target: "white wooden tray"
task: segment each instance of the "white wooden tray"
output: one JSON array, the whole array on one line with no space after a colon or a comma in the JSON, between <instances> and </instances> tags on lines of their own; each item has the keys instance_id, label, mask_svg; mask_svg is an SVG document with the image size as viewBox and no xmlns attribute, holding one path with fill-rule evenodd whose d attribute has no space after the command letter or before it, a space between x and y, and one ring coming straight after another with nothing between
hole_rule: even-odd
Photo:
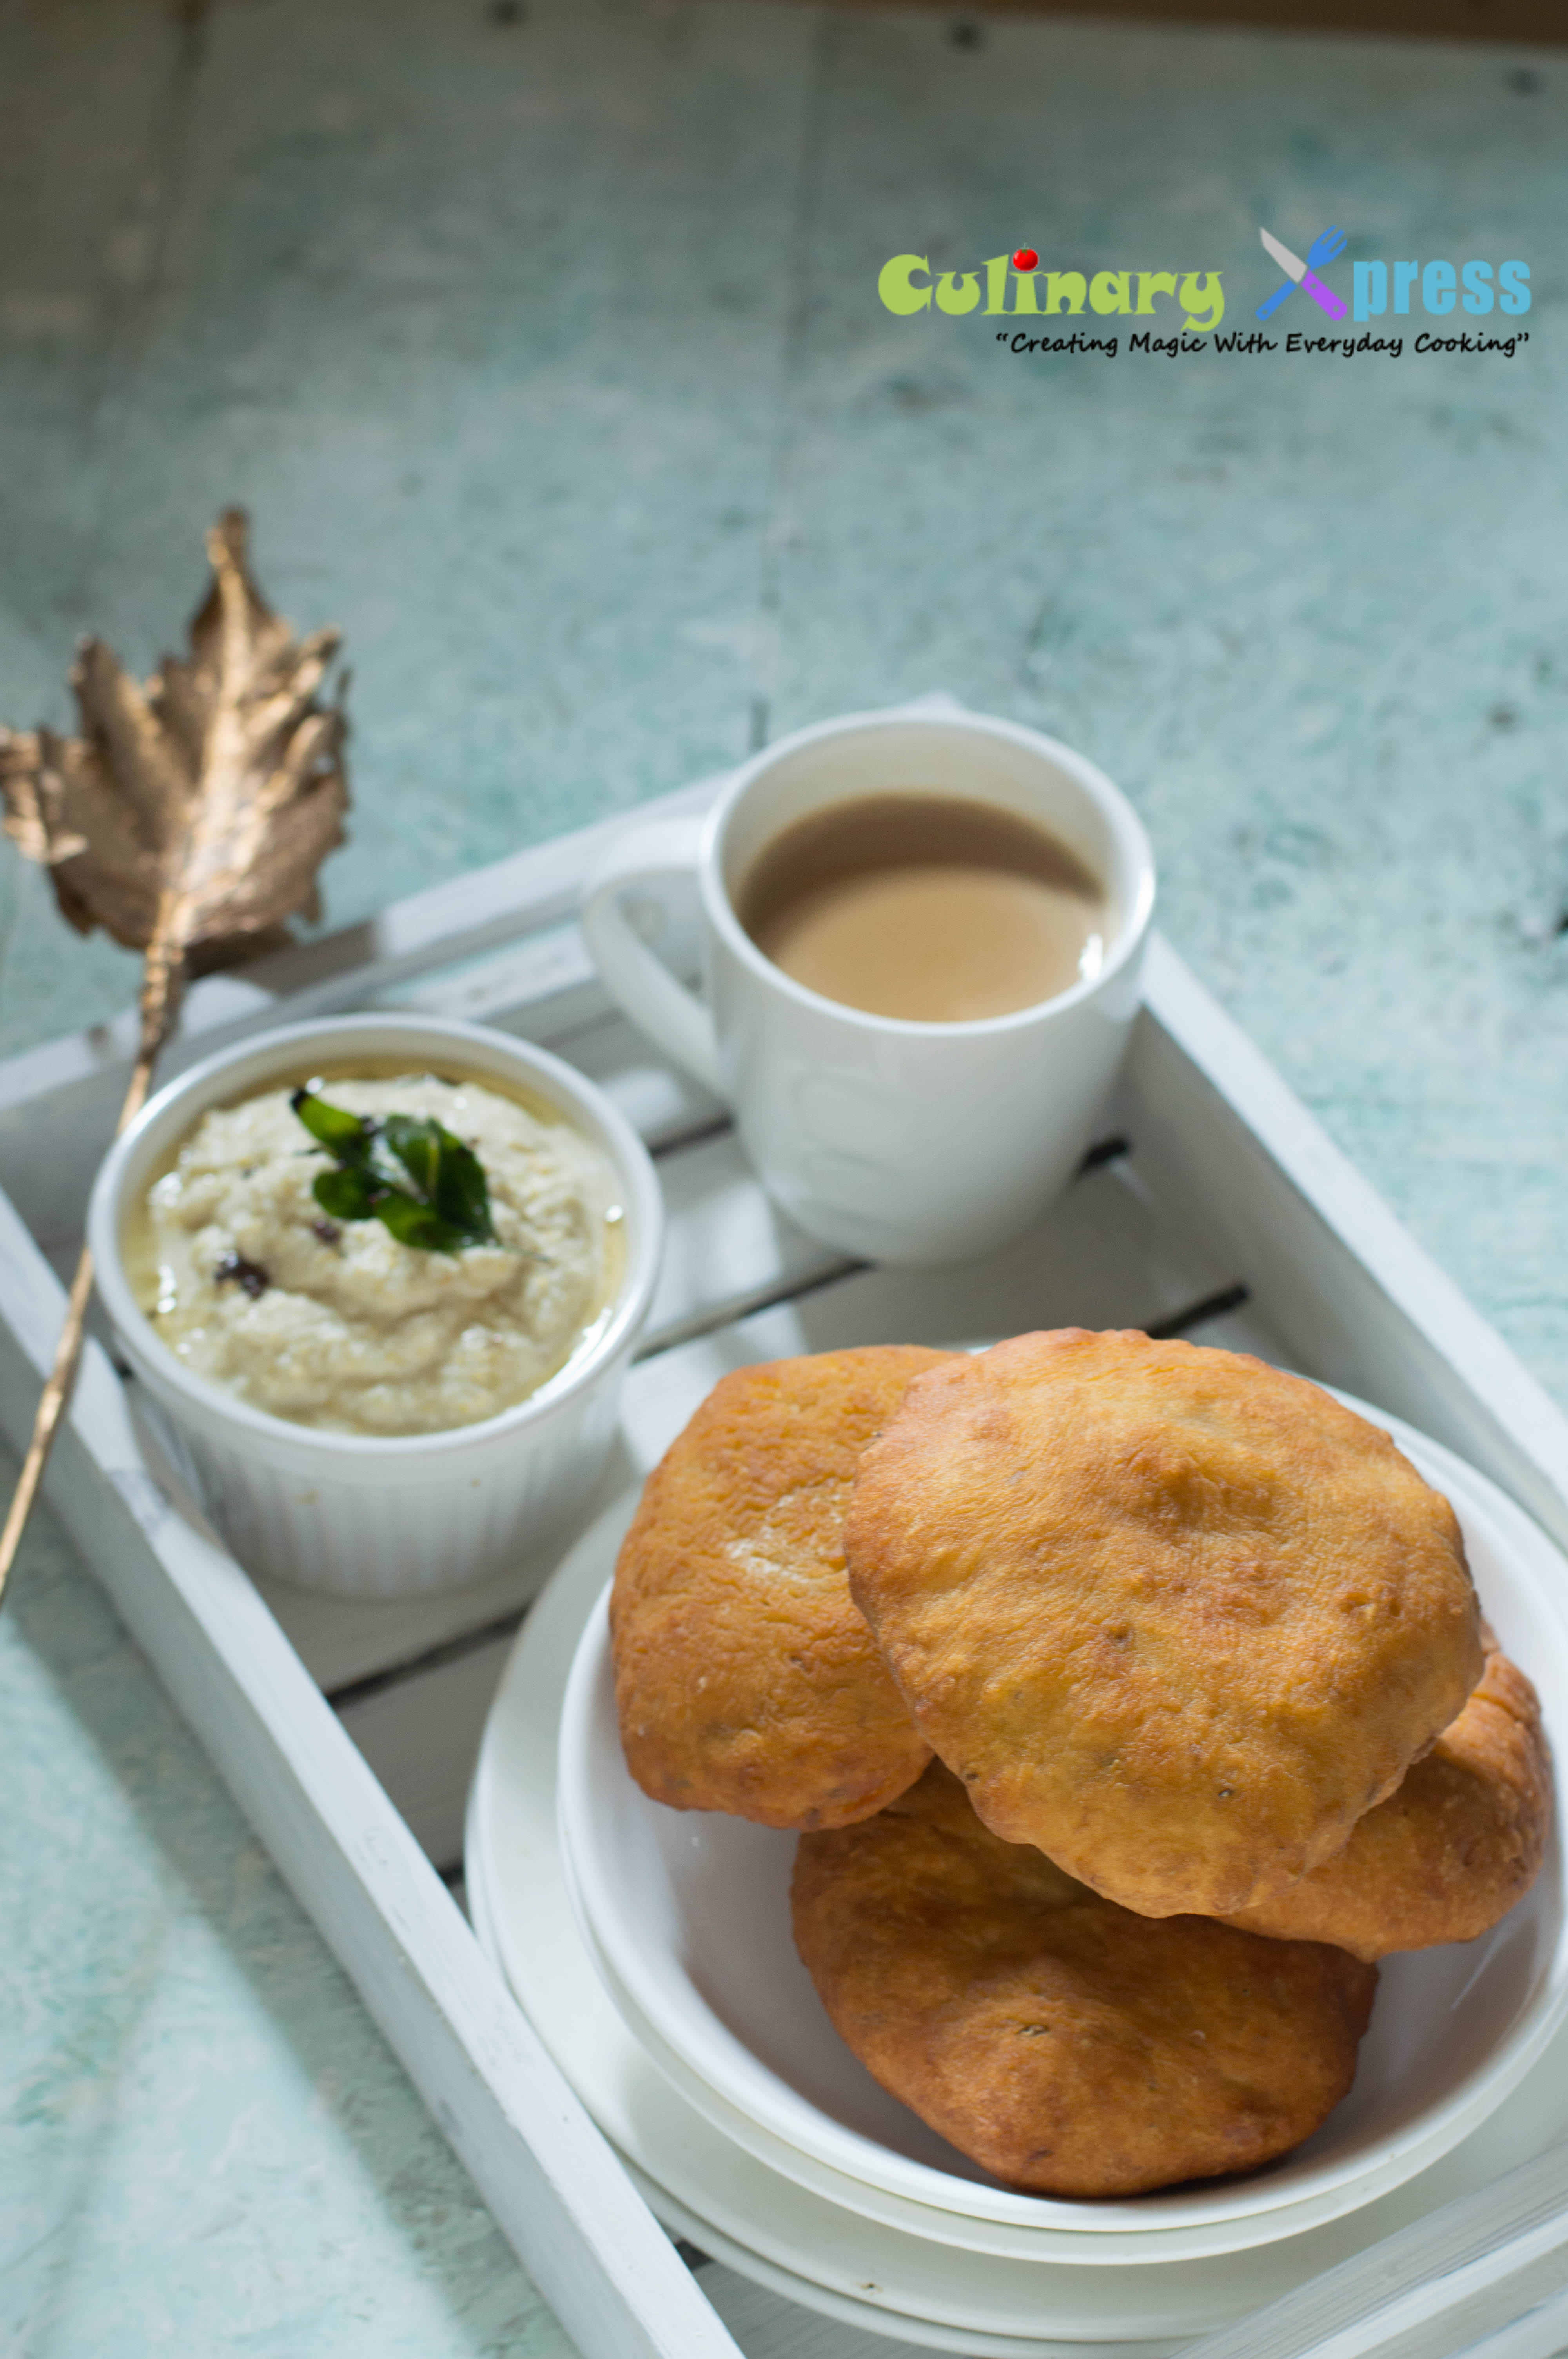
<instances>
[{"instance_id":1,"label":"white wooden tray","mask_svg":"<svg viewBox=\"0 0 1568 2359\"><path fill-rule=\"evenodd\" d=\"M662 1062L606 1007L572 919L581 879L607 831L593 828L398 904L375 921L197 986L161 1079L227 1039L315 1011L394 1006L461 1014L547 1042L609 1088L656 1154L671 1215L666 1265L605 1495L652 1463L720 1371L745 1360L860 1341L948 1341L1043 1325L1137 1326L1255 1351L1382 1405L1467 1456L1568 1545L1568 1424L1495 1334L1419 1250L1256 1051L1158 940L1127 1074L1099 1148L1048 1221L1017 1247L962 1270L913 1277L861 1267L804 1237L764 1198L720 1107ZM92 1343L50 1473L50 1498L423 2093L532 2275L589 2359L892 2359L906 2346L828 2321L676 2248L657 2225L476 1945L458 1901L463 1801L487 1706L524 1610L549 1566L534 1563L470 1595L377 1607L312 1599L251 1582L207 1532L140 1435L131 1387ZM1491 2359L1551 2359L1568 2336L1568 2154L1556 2148L1208 2344L1214 2359L1433 2359L1476 2345ZM92 1178L124 1089L129 1022L59 1041L0 1065L0 1422L20 1445L52 1350ZM698 809L719 788L715 779L656 808Z\"/></svg>"}]
</instances>

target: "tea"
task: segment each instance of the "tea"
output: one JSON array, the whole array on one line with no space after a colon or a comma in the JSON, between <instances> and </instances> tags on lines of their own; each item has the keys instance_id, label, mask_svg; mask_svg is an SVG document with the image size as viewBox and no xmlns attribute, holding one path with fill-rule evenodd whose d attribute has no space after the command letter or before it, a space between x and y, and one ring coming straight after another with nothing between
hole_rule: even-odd
<instances>
[{"instance_id":1,"label":"tea","mask_svg":"<svg viewBox=\"0 0 1568 2359\"><path fill-rule=\"evenodd\" d=\"M996 806L951 796L888 792L839 803L793 824L763 849L738 896L738 914L759 950L792 979L825 997L875 1015L940 1025L987 1018L1036 1006L1099 972L1111 919L1103 884L1073 851L1033 821Z\"/></svg>"}]
</instances>

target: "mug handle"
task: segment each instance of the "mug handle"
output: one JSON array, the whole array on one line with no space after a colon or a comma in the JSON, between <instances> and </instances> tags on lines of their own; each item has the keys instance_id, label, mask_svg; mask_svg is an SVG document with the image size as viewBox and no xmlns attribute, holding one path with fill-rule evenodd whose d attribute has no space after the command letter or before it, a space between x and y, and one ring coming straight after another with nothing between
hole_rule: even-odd
<instances>
[{"instance_id":1,"label":"mug handle","mask_svg":"<svg viewBox=\"0 0 1568 2359\"><path fill-rule=\"evenodd\" d=\"M631 887L697 874L704 821L687 817L647 822L617 837L588 876L579 921L591 955L607 991L629 1019L658 1047L712 1093L723 1098L716 1030L710 1011L654 954L628 919L622 897Z\"/></svg>"}]
</instances>

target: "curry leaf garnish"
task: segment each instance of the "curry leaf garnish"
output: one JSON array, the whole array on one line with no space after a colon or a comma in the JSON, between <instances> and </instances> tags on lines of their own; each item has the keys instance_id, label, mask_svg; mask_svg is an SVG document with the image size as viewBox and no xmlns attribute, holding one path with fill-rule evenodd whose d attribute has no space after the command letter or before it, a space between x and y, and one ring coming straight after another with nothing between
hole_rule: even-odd
<instances>
[{"instance_id":1,"label":"curry leaf garnish","mask_svg":"<svg viewBox=\"0 0 1568 2359\"><path fill-rule=\"evenodd\" d=\"M292 1093L291 1107L312 1136L333 1157L338 1168L319 1174L312 1184L315 1200L332 1220L345 1223L377 1218L400 1243L424 1250L454 1254L468 1245L498 1242L492 1219L486 1175L478 1156L435 1118L393 1114L383 1118L357 1115L330 1103L309 1084Z\"/></svg>"}]
</instances>

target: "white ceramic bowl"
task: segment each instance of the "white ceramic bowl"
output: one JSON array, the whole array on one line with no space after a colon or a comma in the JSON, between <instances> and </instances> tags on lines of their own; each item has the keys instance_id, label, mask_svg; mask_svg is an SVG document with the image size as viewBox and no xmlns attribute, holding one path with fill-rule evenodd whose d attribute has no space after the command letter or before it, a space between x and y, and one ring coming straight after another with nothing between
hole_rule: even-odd
<instances>
[{"instance_id":1,"label":"white ceramic bowl","mask_svg":"<svg viewBox=\"0 0 1568 2359\"><path fill-rule=\"evenodd\" d=\"M479 1026L444 1019L360 1015L282 1027L213 1056L157 1093L110 1152L92 1192L87 1229L102 1298L164 1446L198 1502L247 1570L304 1589L368 1599L468 1588L503 1571L555 1536L592 1495L615 1432L621 1380L651 1303L663 1233L659 1180L640 1140L604 1093L562 1060L529 1044ZM318 1430L254 1408L193 1373L165 1345L136 1304L120 1256L123 1223L172 1148L207 1112L323 1063L341 1067L362 1056L519 1086L549 1102L607 1156L619 1179L625 1220L625 1271L611 1317L553 1378L528 1398L480 1423L441 1431L388 1438Z\"/></svg>"},{"instance_id":2,"label":"white ceramic bowl","mask_svg":"<svg viewBox=\"0 0 1568 2359\"><path fill-rule=\"evenodd\" d=\"M795 1838L732 1818L668 1810L644 1798L626 1772L616 1727L606 1615L600 1609L587 1625L568 1686L559 1737L559 1829L578 1904L616 2001L679 2061L678 2086L732 2136L738 2117L759 2125L758 2157L787 2170L790 2148L814 2167L793 2174L805 2185L823 2168L924 2207L990 2223L1090 2235L1159 2230L1164 2256L1176 2257L1189 2230L1194 2254L1263 2244L1359 2208L1424 2169L1476 2127L1519 2083L1568 2011L1568 1940L1559 1822L1541 1875L1529 1897L1480 1940L1387 1960L1354 2090L1316 2134L1291 2156L1247 2179L1093 2205L1022 2194L989 2178L881 2089L838 2038L794 1949L787 1905ZM1558 1759L1568 1757L1568 1565L1546 1537L1486 1478L1395 1420L1368 1410L1456 1507L1484 1605L1503 1642L1536 1680Z\"/></svg>"}]
</instances>

